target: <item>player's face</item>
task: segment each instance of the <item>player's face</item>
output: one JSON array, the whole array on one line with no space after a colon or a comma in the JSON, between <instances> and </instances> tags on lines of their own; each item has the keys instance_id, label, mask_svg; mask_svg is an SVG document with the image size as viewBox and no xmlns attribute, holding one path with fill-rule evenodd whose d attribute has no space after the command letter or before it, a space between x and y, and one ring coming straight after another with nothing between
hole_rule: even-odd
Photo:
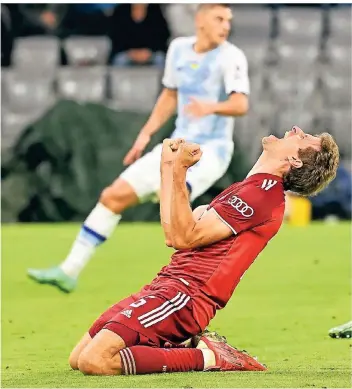
<instances>
[{"instance_id":1,"label":"player's face","mask_svg":"<svg viewBox=\"0 0 352 389\"><path fill-rule=\"evenodd\" d=\"M262 142L264 150L268 152L273 153L279 158L294 157L298 158L299 150L305 149L311 147L318 151L320 150L321 140L319 137L308 134L306 134L303 130L296 126L294 126L291 130L286 132L284 137L280 139L272 135L267 137L263 138Z\"/></svg>"},{"instance_id":2,"label":"player's face","mask_svg":"<svg viewBox=\"0 0 352 389\"><path fill-rule=\"evenodd\" d=\"M214 6L214 7L207 9L199 15L197 23L199 28L203 31L204 35L208 38L211 43L215 45L219 45L223 43L228 37L230 32L232 13L231 9L226 7L220 6Z\"/></svg>"}]
</instances>

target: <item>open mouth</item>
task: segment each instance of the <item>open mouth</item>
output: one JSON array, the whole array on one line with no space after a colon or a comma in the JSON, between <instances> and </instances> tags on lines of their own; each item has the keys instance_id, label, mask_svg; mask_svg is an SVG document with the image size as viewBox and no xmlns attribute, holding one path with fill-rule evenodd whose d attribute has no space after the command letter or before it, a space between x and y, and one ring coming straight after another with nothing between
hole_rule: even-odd
<instances>
[{"instance_id":1,"label":"open mouth","mask_svg":"<svg viewBox=\"0 0 352 389\"><path fill-rule=\"evenodd\" d=\"M268 136L268 140L273 141L277 140L279 139L275 136L273 135L269 135L271 136Z\"/></svg>"}]
</instances>

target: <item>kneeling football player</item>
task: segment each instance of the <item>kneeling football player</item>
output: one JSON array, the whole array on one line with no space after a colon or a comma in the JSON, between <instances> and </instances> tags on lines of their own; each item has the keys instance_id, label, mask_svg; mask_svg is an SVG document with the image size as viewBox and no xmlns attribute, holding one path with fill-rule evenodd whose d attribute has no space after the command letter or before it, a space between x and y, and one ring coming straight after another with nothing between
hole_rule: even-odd
<instances>
[{"instance_id":1,"label":"kneeling football player","mask_svg":"<svg viewBox=\"0 0 352 389\"><path fill-rule=\"evenodd\" d=\"M108 375L220 370L220 371L265 370L265 366L247 354L229 345L223 337L204 331L218 310L226 306L242 276L271 239L276 235L282 223L285 204L285 191L289 190L305 196L319 192L335 177L339 159L338 147L331 136L326 133L316 136L308 135L295 125L281 140L272 135L262 140L263 152L244 181L233 184L215 198L209 205L200 207L193 212L190 206L186 178L187 170L201 159L202 152L198 144L187 144L182 140L164 140L161 161L161 179L160 212L167 245L176 248L169 264L161 269L155 279L137 293L112 306L98 318L71 353L69 361L72 368L91 375ZM191 338L191 348L177 347Z\"/></svg>"}]
</instances>

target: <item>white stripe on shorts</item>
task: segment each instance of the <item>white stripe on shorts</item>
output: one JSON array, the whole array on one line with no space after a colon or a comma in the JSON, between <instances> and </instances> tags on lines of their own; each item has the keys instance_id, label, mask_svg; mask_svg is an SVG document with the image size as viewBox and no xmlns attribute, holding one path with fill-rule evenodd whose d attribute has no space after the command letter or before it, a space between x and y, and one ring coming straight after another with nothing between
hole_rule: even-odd
<instances>
[{"instance_id":1,"label":"white stripe on shorts","mask_svg":"<svg viewBox=\"0 0 352 389\"><path fill-rule=\"evenodd\" d=\"M172 299L165 302L160 306L138 317L141 324L146 328L164 319L171 314L185 306L190 299L190 297L183 293L178 292L178 294Z\"/></svg>"},{"instance_id":2,"label":"white stripe on shorts","mask_svg":"<svg viewBox=\"0 0 352 389\"><path fill-rule=\"evenodd\" d=\"M177 311L183 308L187 304L190 299L190 298L188 295L185 300L178 306L176 306L172 309L164 314L164 315L160 317L160 316L153 321L148 323L149 324L144 325L145 328L149 327L163 320L167 317L169 316L176 311Z\"/></svg>"},{"instance_id":3,"label":"white stripe on shorts","mask_svg":"<svg viewBox=\"0 0 352 389\"><path fill-rule=\"evenodd\" d=\"M141 320L148 316L153 314L161 310L168 305L169 305L174 302L180 297L181 293L180 291L173 299L169 300L164 303L159 307L138 317L139 320Z\"/></svg>"},{"instance_id":4,"label":"white stripe on shorts","mask_svg":"<svg viewBox=\"0 0 352 389\"><path fill-rule=\"evenodd\" d=\"M172 310L182 304L183 302L188 296L184 294L182 294L177 300L165 307L164 308L164 309L152 315L150 315L139 322L141 322L141 324L145 326L148 322L152 321L161 316L162 316L169 311Z\"/></svg>"}]
</instances>

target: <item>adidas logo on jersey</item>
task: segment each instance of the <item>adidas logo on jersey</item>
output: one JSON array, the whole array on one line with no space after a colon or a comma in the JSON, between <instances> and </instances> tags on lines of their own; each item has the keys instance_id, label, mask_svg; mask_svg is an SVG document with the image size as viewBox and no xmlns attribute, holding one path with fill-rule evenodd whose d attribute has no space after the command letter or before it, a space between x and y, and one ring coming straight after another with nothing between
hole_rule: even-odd
<instances>
[{"instance_id":1,"label":"adidas logo on jersey","mask_svg":"<svg viewBox=\"0 0 352 389\"><path fill-rule=\"evenodd\" d=\"M264 179L263 184L262 182L261 188L267 191L273 187L277 184L277 181L275 180L268 179L270 180Z\"/></svg>"},{"instance_id":2,"label":"adidas logo on jersey","mask_svg":"<svg viewBox=\"0 0 352 389\"><path fill-rule=\"evenodd\" d=\"M131 318L132 314L132 310L126 310L124 311L123 311L120 313L128 318Z\"/></svg>"}]
</instances>

